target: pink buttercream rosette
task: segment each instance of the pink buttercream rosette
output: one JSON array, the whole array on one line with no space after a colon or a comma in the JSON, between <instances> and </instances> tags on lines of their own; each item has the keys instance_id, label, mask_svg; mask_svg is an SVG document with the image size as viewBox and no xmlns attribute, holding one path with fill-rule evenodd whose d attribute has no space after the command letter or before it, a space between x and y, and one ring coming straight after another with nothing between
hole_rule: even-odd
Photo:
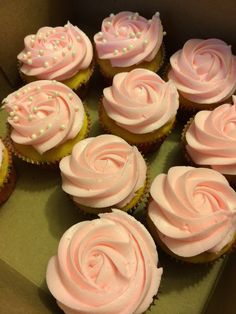
<instances>
[{"instance_id":1,"label":"pink buttercream rosette","mask_svg":"<svg viewBox=\"0 0 236 314\"><path fill-rule=\"evenodd\" d=\"M182 49L176 52L170 59L171 69L168 74L169 79L173 81L182 96L187 100L197 104L205 104L207 105L219 103L228 98L233 94L236 89L236 57L232 54L231 47L221 40L217 39L209 39L205 40L199 39L191 39L186 42Z\"/></svg>"},{"instance_id":2,"label":"pink buttercream rosette","mask_svg":"<svg viewBox=\"0 0 236 314\"><path fill-rule=\"evenodd\" d=\"M224 104L211 111L202 111L198 112L187 129L184 135L185 139L185 147L188 155L196 165L208 166L226 175L235 177L236 173L236 106L236 97L233 95L233 105L229 104Z\"/></svg>"},{"instance_id":3,"label":"pink buttercream rosette","mask_svg":"<svg viewBox=\"0 0 236 314\"><path fill-rule=\"evenodd\" d=\"M154 242L144 226L131 216L121 211L114 209L112 213L100 214L100 219L81 222L73 226L65 232L60 241L58 249L58 254L50 259L47 269L46 280L50 291L57 300L58 305L62 308L65 313L70 314L141 314L149 307L158 290L162 273L162 268L157 268L158 258Z\"/></svg>"},{"instance_id":4,"label":"pink buttercream rosette","mask_svg":"<svg viewBox=\"0 0 236 314\"><path fill-rule=\"evenodd\" d=\"M20 71L25 75L39 79L42 79L63 81L72 77L80 71L88 68L92 62L93 56L93 50L92 45L88 37L77 27L68 22L64 27L43 27L38 30L36 34L26 36L24 40L24 50L16 56L20 62Z\"/></svg>"},{"instance_id":5,"label":"pink buttercream rosette","mask_svg":"<svg viewBox=\"0 0 236 314\"><path fill-rule=\"evenodd\" d=\"M112 14L102 22L101 31L94 36L95 45L98 56L101 59L110 60L112 67L128 67L146 61L152 61L162 45L163 35L163 29L158 11L150 21L136 13L125 11L117 14L116 15Z\"/></svg>"},{"instance_id":6,"label":"pink buttercream rosette","mask_svg":"<svg viewBox=\"0 0 236 314\"><path fill-rule=\"evenodd\" d=\"M194 260L195 257L205 253L211 254L210 261L224 253L226 248L232 245L235 238L236 230L236 194L222 174L212 169L179 166L170 168L167 174L160 174L154 180L151 186L150 192L153 199L150 204L148 210L148 216L151 221L160 240L170 253L182 259L194 262L202 262L209 261L207 258L202 260L198 259Z\"/></svg>"}]
</instances>

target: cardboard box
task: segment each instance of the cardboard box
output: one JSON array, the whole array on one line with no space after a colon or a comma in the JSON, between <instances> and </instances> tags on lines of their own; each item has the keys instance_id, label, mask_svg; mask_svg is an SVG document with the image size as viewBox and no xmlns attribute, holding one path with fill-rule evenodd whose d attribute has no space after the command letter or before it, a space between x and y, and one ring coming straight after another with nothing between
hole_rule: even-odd
<instances>
[{"instance_id":1,"label":"cardboard box","mask_svg":"<svg viewBox=\"0 0 236 314\"><path fill-rule=\"evenodd\" d=\"M62 191L60 185L60 176L58 171L40 169L16 160L18 179L16 188L10 199L0 208L0 314L28 313L32 314L41 313L61 313L54 300L47 289L45 279L45 271L49 258L56 253L58 242L64 231L77 222L85 218ZM151 17L155 11L160 11L164 27L167 32L166 43L169 54L180 48L187 39L195 37L203 38L212 37L221 38L236 47L236 38L233 34L236 25L235 14L235 0L228 0L223 3L219 0L199 1L125 1L94 1L88 0L83 3L76 1L67 2L61 1L12 0L0 2L0 39L1 43L0 56L0 95L1 99L18 87L20 83L16 67L16 55L22 49L23 39L25 35L35 32L39 27L47 25L51 26L64 25L68 20L77 25L91 36L99 30L102 19L111 13L126 10L136 11L147 17ZM236 254L223 258L211 265L196 266L179 263L171 259L159 250L159 258L164 270L160 293L150 313L163 314L236 313L236 301L234 297L236 289L235 271L236 267ZM166 172L170 166L185 164L181 156L180 134L182 126L180 124L159 150L149 157L152 179L160 172ZM97 73L91 83L90 88L85 104L92 118L92 126L91 135L99 134L100 130L97 121L97 103L103 87L101 77ZM0 132L2 136L5 131L5 113L0 112ZM139 208L136 215L142 218L144 209Z\"/></svg>"}]
</instances>

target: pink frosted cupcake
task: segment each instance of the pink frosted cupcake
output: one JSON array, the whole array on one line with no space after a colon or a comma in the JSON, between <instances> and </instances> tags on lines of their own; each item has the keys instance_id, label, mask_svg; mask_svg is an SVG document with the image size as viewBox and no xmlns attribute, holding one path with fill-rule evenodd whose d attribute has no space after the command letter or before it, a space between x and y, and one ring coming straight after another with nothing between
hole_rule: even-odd
<instances>
[{"instance_id":1,"label":"pink frosted cupcake","mask_svg":"<svg viewBox=\"0 0 236 314\"><path fill-rule=\"evenodd\" d=\"M129 215L121 211L114 209L112 213L100 214L100 218L90 221L81 222L73 226L65 232L60 241L58 249L58 254L50 259L47 269L46 279L49 290L56 299L60 308L66 313L121 314L119 313L134 314L144 313L149 307L158 291L163 270L157 267L158 263L158 257L155 245L150 235L142 224Z\"/></svg>"},{"instance_id":2,"label":"pink frosted cupcake","mask_svg":"<svg viewBox=\"0 0 236 314\"><path fill-rule=\"evenodd\" d=\"M77 27L68 22L64 27L43 27L38 30L36 34L26 36L24 40L24 47L23 51L19 53L17 57L19 61L21 75L26 82L30 82L36 80L56 80L65 84L74 90L78 90L83 85L87 83L93 71L93 50L92 45L88 37Z\"/></svg>"},{"instance_id":3,"label":"pink frosted cupcake","mask_svg":"<svg viewBox=\"0 0 236 314\"><path fill-rule=\"evenodd\" d=\"M236 193L231 187L223 175L212 169L179 166L170 168L167 174L160 174L154 180L151 186L150 192L153 200L151 202L148 209L148 223L149 229L154 238L167 253L178 259L193 263L206 263L214 260L230 250L236 239Z\"/></svg>"},{"instance_id":4,"label":"pink frosted cupcake","mask_svg":"<svg viewBox=\"0 0 236 314\"><path fill-rule=\"evenodd\" d=\"M8 96L4 101L6 110L8 114L9 132L8 146L15 155L28 162L35 164L48 164L57 163L63 157L71 153L74 144L86 137L89 129L89 121L85 112L82 101L70 88L63 84L56 81L40 80L28 84Z\"/></svg>"},{"instance_id":5,"label":"pink frosted cupcake","mask_svg":"<svg viewBox=\"0 0 236 314\"><path fill-rule=\"evenodd\" d=\"M136 67L145 68L157 72L160 68L164 60L163 37L163 29L158 11L150 20L148 20L137 13L125 11L115 15L113 14L103 20L100 32L95 35L94 38L98 64L103 75L107 78L111 78L116 74L122 72L128 72Z\"/></svg>"},{"instance_id":6,"label":"pink frosted cupcake","mask_svg":"<svg viewBox=\"0 0 236 314\"><path fill-rule=\"evenodd\" d=\"M145 195L147 182L147 167L144 159L141 154L135 146L131 146L121 138L113 135L100 135L100 136L88 138L75 145L70 156L63 158L59 164L62 176L62 189L72 197L76 205L85 211L96 214L101 212L108 211L114 206L125 211L131 210L140 203Z\"/></svg>"},{"instance_id":7,"label":"pink frosted cupcake","mask_svg":"<svg viewBox=\"0 0 236 314\"><path fill-rule=\"evenodd\" d=\"M102 101L100 107L100 121L104 129L111 133L121 137L131 144L136 146L144 152L148 152L152 149L160 145L164 139L170 132L174 125L177 111L179 104L179 99L177 89L171 81L167 82L163 81L157 74L151 71L143 69L134 69L133 71L118 74L114 77L112 86L104 89Z\"/></svg>"},{"instance_id":8,"label":"pink frosted cupcake","mask_svg":"<svg viewBox=\"0 0 236 314\"><path fill-rule=\"evenodd\" d=\"M201 111L197 113L193 120L190 120L184 131L183 138L188 160L189 159L196 165L210 167L225 175L228 179L234 183L236 183L236 123L235 119L236 115L236 96L233 96L233 105L229 104L224 104L216 108L212 111Z\"/></svg>"},{"instance_id":9,"label":"pink frosted cupcake","mask_svg":"<svg viewBox=\"0 0 236 314\"><path fill-rule=\"evenodd\" d=\"M200 110L209 109L211 110L224 102L230 101L231 97L234 93L236 89L236 56L232 55L231 47L221 40L217 39L209 39L205 40L199 39L191 39L186 42L182 49L176 52L170 59L171 68L168 74L169 79L173 81L179 91L180 97L180 106L186 111L192 113Z\"/></svg>"}]
</instances>

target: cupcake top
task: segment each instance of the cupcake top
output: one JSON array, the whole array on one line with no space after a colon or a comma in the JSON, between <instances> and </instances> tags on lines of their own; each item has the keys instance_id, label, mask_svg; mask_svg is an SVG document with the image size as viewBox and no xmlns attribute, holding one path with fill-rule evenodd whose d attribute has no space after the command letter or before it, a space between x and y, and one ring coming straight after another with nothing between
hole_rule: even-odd
<instances>
[{"instance_id":1,"label":"cupcake top","mask_svg":"<svg viewBox=\"0 0 236 314\"><path fill-rule=\"evenodd\" d=\"M81 70L88 68L93 58L93 52L92 45L88 37L77 27L68 22L64 27L41 27L36 34L26 36L24 40L24 50L18 54L17 58L20 62L21 67L20 68L21 72L28 76L32 76L38 79L53 79L62 81L72 77Z\"/></svg>"},{"instance_id":2,"label":"cupcake top","mask_svg":"<svg viewBox=\"0 0 236 314\"><path fill-rule=\"evenodd\" d=\"M185 98L196 103L205 104L211 104L223 101L231 96L236 89L236 56L232 55L231 47L221 40L217 39L209 39L205 40L199 39L191 39L186 42L181 50L177 51L170 59L171 69L168 74L169 79L173 80L177 88Z\"/></svg>"},{"instance_id":3,"label":"cupcake top","mask_svg":"<svg viewBox=\"0 0 236 314\"><path fill-rule=\"evenodd\" d=\"M113 67L128 67L146 61L152 61L162 45L163 35L163 30L160 18L159 17L159 11L154 15L150 21L136 13L125 11L115 15L113 14L103 20L101 28L101 32L97 33L94 37L95 44L98 56L101 59L108 59Z\"/></svg>"},{"instance_id":4,"label":"cupcake top","mask_svg":"<svg viewBox=\"0 0 236 314\"><path fill-rule=\"evenodd\" d=\"M224 246L232 241L235 235L236 229L236 194L223 175L214 170L206 168L196 168L190 167L178 166L170 168L167 174L160 174L154 180L151 186L150 192L153 199L148 209L148 214L157 229L158 235L167 248L175 254L182 257L192 257L205 252L219 252Z\"/></svg>"},{"instance_id":5,"label":"cupcake top","mask_svg":"<svg viewBox=\"0 0 236 314\"><path fill-rule=\"evenodd\" d=\"M75 137L80 131L82 127L85 115L84 107L79 97L69 88L65 85L56 81L43 80L30 83L21 88L17 91L11 94L4 100L5 108L9 115L7 120L11 127L11 138L13 142L20 144L33 146L36 151L41 154Z\"/></svg>"},{"instance_id":6,"label":"cupcake top","mask_svg":"<svg viewBox=\"0 0 236 314\"><path fill-rule=\"evenodd\" d=\"M65 232L60 241L58 249L58 254L50 259L47 269L46 278L47 284L51 292L64 312L70 314L82 313L105 314L119 314L123 313L130 314L139 314L144 313L150 305L159 288L162 272L162 268L157 268L158 258L155 245L150 235L143 225L131 216L121 211L114 209L112 213L100 214L100 219L81 222L73 226Z\"/></svg>"},{"instance_id":7,"label":"cupcake top","mask_svg":"<svg viewBox=\"0 0 236 314\"><path fill-rule=\"evenodd\" d=\"M187 152L196 165L205 165L210 166L214 169L224 174L232 175L236 175L236 96L233 96L233 105L229 104L224 104L211 111L201 111L197 113L188 129L186 133L186 148Z\"/></svg>"},{"instance_id":8,"label":"cupcake top","mask_svg":"<svg viewBox=\"0 0 236 314\"><path fill-rule=\"evenodd\" d=\"M116 124L132 133L141 134L149 133L158 129L175 117L179 105L177 89L171 81L167 82L163 81L158 75L151 71L143 69L135 69L129 72L119 73L114 77L112 86L104 89L103 93L104 95L102 102L107 114Z\"/></svg>"},{"instance_id":9,"label":"cupcake top","mask_svg":"<svg viewBox=\"0 0 236 314\"><path fill-rule=\"evenodd\" d=\"M147 168L144 160L141 154L135 146L131 146L120 137L113 135L102 135L95 137L91 137L83 140L74 146L71 155L63 158L59 164L62 175L62 187L64 191L72 196L75 203L95 208L103 208L115 205L119 208L123 207L131 201L139 189L145 186Z\"/></svg>"}]
</instances>

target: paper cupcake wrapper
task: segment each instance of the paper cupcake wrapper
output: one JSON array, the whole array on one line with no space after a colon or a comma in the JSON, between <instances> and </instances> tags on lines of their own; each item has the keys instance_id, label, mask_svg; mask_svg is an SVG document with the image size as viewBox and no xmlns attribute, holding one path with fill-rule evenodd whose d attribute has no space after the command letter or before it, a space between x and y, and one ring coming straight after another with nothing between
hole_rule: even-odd
<instances>
[{"instance_id":1,"label":"paper cupcake wrapper","mask_svg":"<svg viewBox=\"0 0 236 314\"><path fill-rule=\"evenodd\" d=\"M2 187L0 189L0 204L4 203L10 196L15 186L16 182L16 176L15 169L13 163L12 157L12 153L8 150L7 144L5 139L1 141L4 143L5 149L7 149L8 151L8 165L7 174L4 179Z\"/></svg>"},{"instance_id":2,"label":"paper cupcake wrapper","mask_svg":"<svg viewBox=\"0 0 236 314\"><path fill-rule=\"evenodd\" d=\"M12 155L16 156L19 159L25 162L45 168L58 169L58 167L60 160L70 154L66 154L57 159L56 159L52 161L44 161L34 160L26 156L21 154L16 148L10 136L11 131L11 127L7 122L7 134L5 140L5 144ZM85 110L87 117L87 123L88 123L85 137L83 138L87 138L90 131L91 124L91 120L89 115L86 109Z\"/></svg>"}]
</instances>

